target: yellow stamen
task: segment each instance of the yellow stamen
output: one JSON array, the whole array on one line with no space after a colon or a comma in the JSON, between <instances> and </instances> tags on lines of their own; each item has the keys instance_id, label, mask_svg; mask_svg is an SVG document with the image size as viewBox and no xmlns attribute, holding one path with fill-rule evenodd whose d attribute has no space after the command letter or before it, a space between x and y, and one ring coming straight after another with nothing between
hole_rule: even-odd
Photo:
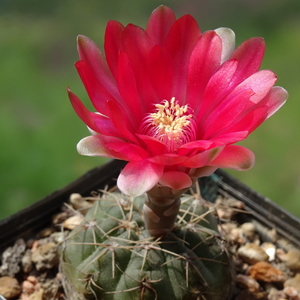
<instances>
[{"instance_id":1,"label":"yellow stamen","mask_svg":"<svg viewBox=\"0 0 300 300\"><path fill-rule=\"evenodd\" d=\"M177 150L181 145L191 140L194 136L194 122L192 114L187 112L192 110L187 106L189 105L180 106L174 96L170 101L164 100L163 104L155 104L156 112L152 113L145 118L143 125L143 131L158 139L167 145L169 151L173 152Z\"/></svg>"}]
</instances>

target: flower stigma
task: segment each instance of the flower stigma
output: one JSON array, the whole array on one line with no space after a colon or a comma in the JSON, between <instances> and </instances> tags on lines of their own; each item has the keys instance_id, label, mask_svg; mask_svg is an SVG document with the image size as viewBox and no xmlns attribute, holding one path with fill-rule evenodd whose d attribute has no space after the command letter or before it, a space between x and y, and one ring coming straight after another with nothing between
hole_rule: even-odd
<instances>
[{"instance_id":1,"label":"flower stigma","mask_svg":"<svg viewBox=\"0 0 300 300\"><path fill-rule=\"evenodd\" d=\"M192 110L188 105L180 106L177 100L175 100L175 97L172 97L170 101L165 100L160 104L155 104L155 112L151 113L144 119L143 124L143 132L155 138L156 138L167 146L169 152L174 152L182 145L190 141L195 139L195 124L193 115Z\"/></svg>"}]
</instances>

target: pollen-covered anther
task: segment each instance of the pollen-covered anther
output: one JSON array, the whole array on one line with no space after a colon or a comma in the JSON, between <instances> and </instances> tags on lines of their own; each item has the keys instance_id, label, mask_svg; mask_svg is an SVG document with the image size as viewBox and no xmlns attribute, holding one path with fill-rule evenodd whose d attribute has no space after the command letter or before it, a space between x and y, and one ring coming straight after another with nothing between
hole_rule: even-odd
<instances>
[{"instance_id":1,"label":"pollen-covered anther","mask_svg":"<svg viewBox=\"0 0 300 300\"><path fill-rule=\"evenodd\" d=\"M167 145L169 151L172 152L176 151L180 146L194 139L195 137L195 128L194 117L191 110L188 105L180 106L174 96L170 101L164 100L162 104L155 104L156 112L152 113L145 118L143 124L143 132L156 138Z\"/></svg>"}]
</instances>

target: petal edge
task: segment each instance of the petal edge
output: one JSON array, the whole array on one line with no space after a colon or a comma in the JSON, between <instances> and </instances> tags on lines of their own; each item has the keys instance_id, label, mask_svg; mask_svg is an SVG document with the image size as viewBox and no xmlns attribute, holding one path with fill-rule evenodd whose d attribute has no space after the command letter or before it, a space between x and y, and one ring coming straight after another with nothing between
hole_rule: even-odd
<instances>
[{"instance_id":1,"label":"petal edge","mask_svg":"<svg viewBox=\"0 0 300 300\"><path fill-rule=\"evenodd\" d=\"M119 176L117 181L117 185L121 191L125 194L129 196L135 197L140 195L149 190L157 184L163 172L164 166L151 163L147 160L136 162L129 162L121 172Z\"/></svg>"}]
</instances>

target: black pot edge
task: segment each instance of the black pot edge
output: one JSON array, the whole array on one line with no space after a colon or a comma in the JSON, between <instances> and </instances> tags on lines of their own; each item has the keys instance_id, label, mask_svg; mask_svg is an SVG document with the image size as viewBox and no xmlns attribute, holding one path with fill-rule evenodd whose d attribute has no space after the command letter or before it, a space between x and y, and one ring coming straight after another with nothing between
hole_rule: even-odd
<instances>
[{"instance_id":1,"label":"black pot edge","mask_svg":"<svg viewBox=\"0 0 300 300\"><path fill-rule=\"evenodd\" d=\"M88 195L91 191L106 187L104 185L114 185L115 183L114 179L124 166L125 162L113 160L102 166L92 169L77 179L66 186L54 192L30 206L0 221L0 253L9 245L13 243L17 239L21 237L28 236L34 231L35 232L51 224L51 217L56 213L60 211L61 206L69 200L69 196L73 193L79 193L82 195Z\"/></svg>"},{"instance_id":2,"label":"black pot edge","mask_svg":"<svg viewBox=\"0 0 300 300\"><path fill-rule=\"evenodd\" d=\"M49 195L30 206L7 218L0 221L0 253L17 239L21 237L27 236L51 224L51 217L60 210L62 204L68 201L70 194L75 193L79 193L82 195L89 195L90 191L95 191L103 188L107 185L111 186L115 184L115 180L119 173L126 163L122 161L113 160L105 164L88 172L73 182ZM256 219L270 229L276 228L278 233L300 248L300 220L277 205L267 198L262 196L222 170L217 170L214 177L220 189L225 191L245 203L247 209L251 214L251 218Z\"/></svg>"},{"instance_id":3,"label":"black pot edge","mask_svg":"<svg viewBox=\"0 0 300 300\"><path fill-rule=\"evenodd\" d=\"M222 189L241 201L245 203L247 212L251 213L250 218L253 218L269 229L275 229L279 236L285 238L286 241L292 242L295 246L300 247L300 219L295 216L278 205L268 198L257 192L224 171L219 169L215 173L218 177L218 183L221 188Z\"/></svg>"}]
</instances>

